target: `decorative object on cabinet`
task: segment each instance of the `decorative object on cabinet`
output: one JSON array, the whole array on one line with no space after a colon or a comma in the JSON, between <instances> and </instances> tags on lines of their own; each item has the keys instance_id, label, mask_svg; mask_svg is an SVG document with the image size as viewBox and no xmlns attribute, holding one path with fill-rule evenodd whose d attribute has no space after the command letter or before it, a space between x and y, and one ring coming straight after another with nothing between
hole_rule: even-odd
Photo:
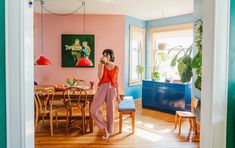
<instances>
[{"instance_id":1,"label":"decorative object on cabinet","mask_svg":"<svg viewBox=\"0 0 235 148\"><path fill-rule=\"evenodd\" d=\"M182 110L180 111L188 110L190 107L191 99L191 95L190 84L186 83L178 83L160 82L156 81L144 80L142 84L142 104L144 108L146 108L158 110L164 112L175 114L176 110Z\"/></svg>"},{"instance_id":2,"label":"decorative object on cabinet","mask_svg":"<svg viewBox=\"0 0 235 148\"><path fill-rule=\"evenodd\" d=\"M142 78L142 74L144 70L144 68L148 68L153 69L151 77L153 81L160 80L160 74L157 70L157 67L152 68L154 67L143 67L142 65L138 65L137 64L136 69L137 74L141 75L141 79Z\"/></svg>"},{"instance_id":3,"label":"decorative object on cabinet","mask_svg":"<svg viewBox=\"0 0 235 148\"><path fill-rule=\"evenodd\" d=\"M156 70L155 66L152 73L152 80L155 81L160 80L160 73Z\"/></svg>"}]
</instances>

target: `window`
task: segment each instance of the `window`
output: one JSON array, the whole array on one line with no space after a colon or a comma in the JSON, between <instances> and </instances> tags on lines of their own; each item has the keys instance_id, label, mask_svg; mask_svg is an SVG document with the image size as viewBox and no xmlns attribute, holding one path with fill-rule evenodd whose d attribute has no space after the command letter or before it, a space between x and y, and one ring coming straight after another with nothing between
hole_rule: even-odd
<instances>
[{"instance_id":1,"label":"window","mask_svg":"<svg viewBox=\"0 0 235 148\"><path fill-rule=\"evenodd\" d=\"M137 85L141 83L142 79L144 76L144 71L142 74L138 74L136 69L137 65L146 66L144 65L145 57L144 59L145 53L145 30L146 29L133 26L130 26L130 59L129 57L130 62L129 81L129 85Z\"/></svg>"},{"instance_id":2,"label":"window","mask_svg":"<svg viewBox=\"0 0 235 148\"><path fill-rule=\"evenodd\" d=\"M176 80L180 80L180 77L177 68L177 66L173 67L169 66L174 56L175 55L180 51L178 50L171 50L170 54L168 51L174 47L181 46L186 49L190 47L193 42L193 31L192 24L182 24L184 25L180 25L165 27L152 29L150 32L151 32L151 51L152 55L151 60L152 67L156 67L158 72L160 73L160 77L163 82L166 78ZM184 54L182 51L180 54Z\"/></svg>"}]
</instances>

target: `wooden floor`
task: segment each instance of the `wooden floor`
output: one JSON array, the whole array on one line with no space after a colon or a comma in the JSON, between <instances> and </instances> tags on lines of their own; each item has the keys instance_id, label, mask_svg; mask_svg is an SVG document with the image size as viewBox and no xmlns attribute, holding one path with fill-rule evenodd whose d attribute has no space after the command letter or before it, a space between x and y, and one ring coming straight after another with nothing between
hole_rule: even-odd
<instances>
[{"instance_id":1,"label":"wooden floor","mask_svg":"<svg viewBox=\"0 0 235 148\"><path fill-rule=\"evenodd\" d=\"M50 135L49 122L45 122L44 125L39 125L36 133L35 142L36 148L100 148L102 147L109 148L163 148L167 147L174 148L195 148L199 147L199 136L193 132L189 133L189 126L188 121L182 122L182 131L180 136L178 136L178 129L174 131L174 116L169 114L159 112L147 109L142 109L141 105L137 105L136 120L136 131L134 135L130 134L131 132L131 121L129 117L124 117L123 133L118 135L118 114L116 111L115 126L115 134L107 141L103 141L100 137L102 136L103 132L99 130L95 125L94 132L81 135L77 129L72 129L69 135L65 136L65 121L59 121L59 128L54 127L54 135L52 138Z\"/></svg>"}]
</instances>

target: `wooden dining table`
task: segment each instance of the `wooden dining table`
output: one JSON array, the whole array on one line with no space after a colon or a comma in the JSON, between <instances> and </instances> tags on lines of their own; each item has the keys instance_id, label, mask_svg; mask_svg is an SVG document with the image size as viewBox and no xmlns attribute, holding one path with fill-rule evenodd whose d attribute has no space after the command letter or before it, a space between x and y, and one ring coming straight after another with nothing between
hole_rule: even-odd
<instances>
[{"instance_id":1,"label":"wooden dining table","mask_svg":"<svg viewBox=\"0 0 235 148\"><path fill-rule=\"evenodd\" d=\"M97 90L98 89L86 89L87 94L87 98L89 102L89 126L90 132L93 132L93 129L94 123L91 115L90 112L91 105L95 94ZM53 88L55 88L54 85L35 85L35 89L34 87L35 91L37 89L53 89L54 91L54 98L57 99L62 99L64 95L63 92L65 91L61 90L57 90ZM119 87L119 95L122 99L124 96L124 92L123 88Z\"/></svg>"}]
</instances>

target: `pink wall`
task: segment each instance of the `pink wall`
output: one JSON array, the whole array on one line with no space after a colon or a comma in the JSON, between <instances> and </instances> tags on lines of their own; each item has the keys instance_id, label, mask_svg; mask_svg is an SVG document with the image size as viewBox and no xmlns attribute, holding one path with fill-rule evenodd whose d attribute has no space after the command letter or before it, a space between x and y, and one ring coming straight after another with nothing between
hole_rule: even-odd
<instances>
[{"instance_id":1,"label":"pink wall","mask_svg":"<svg viewBox=\"0 0 235 148\"><path fill-rule=\"evenodd\" d=\"M124 74L125 52L125 17L120 15L86 15L86 34L95 34L95 68L62 68L61 63L61 34L83 34L83 19L82 15L58 16L46 14L44 17L44 36L45 48L44 55L49 58L52 63L52 66L35 66L35 80L40 84L65 84L65 77L76 77L88 81L93 80L97 84L98 80L97 75L97 67L98 59L101 57L103 49L109 48L114 49L116 63L120 68L120 84L124 89ZM41 51L40 20L40 15L35 14L35 38L34 42L35 48L35 55L37 56L41 55Z\"/></svg>"}]
</instances>

